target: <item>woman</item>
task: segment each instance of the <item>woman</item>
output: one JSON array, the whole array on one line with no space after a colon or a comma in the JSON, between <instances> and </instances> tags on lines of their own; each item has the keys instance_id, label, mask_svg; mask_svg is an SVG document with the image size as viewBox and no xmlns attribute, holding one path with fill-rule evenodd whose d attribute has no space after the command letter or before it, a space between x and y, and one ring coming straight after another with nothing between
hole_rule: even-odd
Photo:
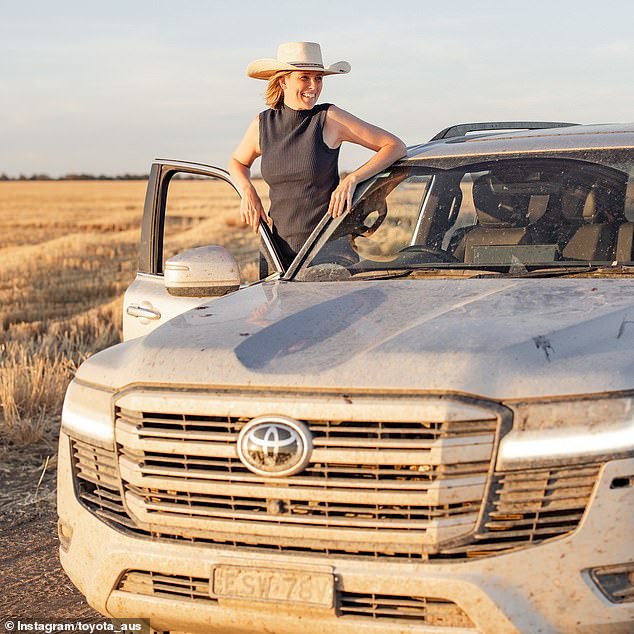
<instances>
[{"instance_id":1,"label":"woman","mask_svg":"<svg viewBox=\"0 0 634 634\"><path fill-rule=\"evenodd\" d=\"M319 43L299 42L279 45L277 59L260 59L250 64L246 71L250 77L269 80L265 101L271 108L259 114L252 122L230 160L229 171L242 193L241 218L257 232L260 220L268 219L250 177L250 168L256 158L261 155L261 173L269 187L272 230L284 264L288 266L325 212L337 217L350 208L355 188L358 183L374 175L405 154L405 145L399 138L386 131L365 122L332 104L317 104L324 76L349 72L351 66L345 61L324 68ZM339 149L343 141L355 143L376 152L369 161L339 181L338 168Z\"/></svg>"}]
</instances>

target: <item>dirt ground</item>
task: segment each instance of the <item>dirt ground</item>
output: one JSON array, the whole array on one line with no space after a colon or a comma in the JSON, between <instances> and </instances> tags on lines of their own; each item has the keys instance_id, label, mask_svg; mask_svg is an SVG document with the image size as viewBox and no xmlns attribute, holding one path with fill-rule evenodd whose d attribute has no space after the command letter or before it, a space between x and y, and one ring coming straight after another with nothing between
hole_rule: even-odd
<instances>
[{"instance_id":1,"label":"dirt ground","mask_svg":"<svg viewBox=\"0 0 634 634\"><path fill-rule=\"evenodd\" d=\"M56 513L55 509L56 439L52 436L35 446L21 448L8 445L0 446L0 577L3 581L0 596L0 624L9 619L19 620L66 621L90 623L101 622L105 619L92 609L66 576L59 563Z\"/></svg>"}]
</instances>

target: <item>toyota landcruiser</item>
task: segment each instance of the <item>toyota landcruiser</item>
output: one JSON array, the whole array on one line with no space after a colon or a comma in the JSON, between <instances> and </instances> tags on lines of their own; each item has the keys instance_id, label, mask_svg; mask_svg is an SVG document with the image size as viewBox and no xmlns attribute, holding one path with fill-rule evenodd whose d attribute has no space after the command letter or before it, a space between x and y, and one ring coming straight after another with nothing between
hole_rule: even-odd
<instances>
[{"instance_id":1,"label":"toyota landcruiser","mask_svg":"<svg viewBox=\"0 0 634 634\"><path fill-rule=\"evenodd\" d=\"M63 568L95 609L113 618L146 618L154 629L199 632L461 633L633 632L634 622L634 125L504 122L450 127L357 189L351 210L339 218L324 217L287 271L282 268L267 226L260 227L261 249L272 275L245 285L240 265L225 247L209 245L193 223L190 244L170 243L169 193L190 177L223 188L238 217L239 198L225 170L166 159L152 165L144 211L138 274L124 299L124 342L88 358L68 388L62 416L58 492L60 555Z\"/></svg>"}]
</instances>

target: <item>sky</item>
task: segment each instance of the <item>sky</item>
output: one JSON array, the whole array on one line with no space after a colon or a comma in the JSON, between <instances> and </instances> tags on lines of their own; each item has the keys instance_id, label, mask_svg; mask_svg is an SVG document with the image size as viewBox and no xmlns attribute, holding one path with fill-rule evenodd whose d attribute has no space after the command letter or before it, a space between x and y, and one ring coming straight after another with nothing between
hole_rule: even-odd
<instances>
[{"instance_id":1,"label":"sky","mask_svg":"<svg viewBox=\"0 0 634 634\"><path fill-rule=\"evenodd\" d=\"M263 98L266 82L246 77L246 67L253 59L276 56L277 45L289 41L319 41L326 65L344 59L353 66L350 75L325 77L321 102L331 102L365 120L393 132L410 145L426 141L448 125L472 121L541 120L584 122L634 121L634 3L628 0L470 1L385 0L300 2L159 0L57 0L0 0L0 172L12 176L46 173L55 177L68 173L118 174L147 172L153 157L189 160L224 167L252 118L266 107ZM340 161L341 169L351 170L369 157L368 150L344 145Z\"/></svg>"}]
</instances>

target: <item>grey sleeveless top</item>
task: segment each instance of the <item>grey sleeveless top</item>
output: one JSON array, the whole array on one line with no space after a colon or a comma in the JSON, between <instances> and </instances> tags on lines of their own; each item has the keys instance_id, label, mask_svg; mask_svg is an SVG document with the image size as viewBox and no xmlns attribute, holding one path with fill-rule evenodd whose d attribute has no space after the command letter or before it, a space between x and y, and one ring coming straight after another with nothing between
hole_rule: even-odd
<instances>
[{"instance_id":1,"label":"grey sleeveless top","mask_svg":"<svg viewBox=\"0 0 634 634\"><path fill-rule=\"evenodd\" d=\"M338 166L339 149L330 149L323 140L323 129L326 113L331 104L318 104L310 110L295 110L284 105L279 109L269 109L259 114L259 126L262 176L270 188L270 207L269 214L273 221L275 237L284 260L289 263L327 210L331 194L339 183Z\"/></svg>"}]
</instances>

